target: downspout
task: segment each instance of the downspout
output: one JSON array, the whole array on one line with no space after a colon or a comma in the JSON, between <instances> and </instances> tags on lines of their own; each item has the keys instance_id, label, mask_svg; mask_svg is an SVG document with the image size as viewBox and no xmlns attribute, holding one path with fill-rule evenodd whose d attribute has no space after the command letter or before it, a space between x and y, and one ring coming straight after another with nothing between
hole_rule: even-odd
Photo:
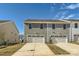
<instances>
[{"instance_id":1,"label":"downspout","mask_svg":"<svg viewBox=\"0 0 79 59\"><path fill-rule=\"evenodd\" d=\"M48 22L47 25L47 39L46 37L47 40L45 41L48 41Z\"/></svg>"},{"instance_id":2,"label":"downspout","mask_svg":"<svg viewBox=\"0 0 79 59\"><path fill-rule=\"evenodd\" d=\"M71 32L71 34L70 32L71 36L71 43L72 41L72 20L71 22L71 27L70 25L71 30L70 28Z\"/></svg>"}]
</instances>

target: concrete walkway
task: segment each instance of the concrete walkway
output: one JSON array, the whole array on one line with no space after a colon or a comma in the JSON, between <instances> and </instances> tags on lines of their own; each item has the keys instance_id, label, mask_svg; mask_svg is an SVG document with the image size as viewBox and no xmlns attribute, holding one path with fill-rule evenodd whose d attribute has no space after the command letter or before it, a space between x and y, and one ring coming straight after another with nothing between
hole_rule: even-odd
<instances>
[{"instance_id":1,"label":"concrete walkway","mask_svg":"<svg viewBox=\"0 0 79 59\"><path fill-rule=\"evenodd\" d=\"M26 44L19 50L15 53L14 52L13 56L50 56L55 54L50 50L46 44L40 43L28 43Z\"/></svg>"},{"instance_id":2,"label":"concrete walkway","mask_svg":"<svg viewBox=\"0 0 79 59\"><path fill-rule=\"evenodd\" d=\"M79 57L79 45L70 43L57 43L56 45L65 50L69 52L71 56L72 55L76 55L77 56L78 55Z\"/></svg>"}]
</instances>

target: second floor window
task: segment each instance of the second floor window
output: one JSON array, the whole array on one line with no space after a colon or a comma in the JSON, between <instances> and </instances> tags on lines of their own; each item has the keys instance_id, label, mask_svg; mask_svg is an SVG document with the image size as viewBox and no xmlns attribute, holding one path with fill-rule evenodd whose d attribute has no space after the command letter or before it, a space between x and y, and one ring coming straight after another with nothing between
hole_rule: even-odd
<instances>
[{"instance_id":1,"label":"second floor window","mask_svg":"<svg viewBox=\"0 0 79 59\"><path fill-rule=\"evenodd\" d=\"M55 29L55 24L52 24L52 29Z\"/></svg>"},{"instance_id":2,"label":"second floor window","mask_svg":"<svg viewBox=\"0 0 79 59\"><path fill-rule=\"evenodd\" d=\"M43 24L41 24L40 27L40 29L43 29Z\"/></svg>"},{"instance_id":3,"label":"second floor window","mask_svg":"<svg viewBox=\"0 0 79 59\"><path fill-rule=\"evenodd\" d=\"M63 27L63 29L66 29L66 24L64 24Z\"/></svg>"},{"instance_id":4,"label":"second floor window","mask_svg":"<svg viewBox=\"0 0 79 59\"><path fill-rule=\"evenodd\" d=\"M32 24L29 24L29 29L32 29Z\"/></svg>"},{"instance_id":5,"label":"second floor window","mask_svg":"<svg viewBox=\"0 0 79 59\"><path fill-rule=\"evenodd\" d=\"M75 24L75 28L78 28L78 24L76 22Z\"/></svg>"}]
</instances>

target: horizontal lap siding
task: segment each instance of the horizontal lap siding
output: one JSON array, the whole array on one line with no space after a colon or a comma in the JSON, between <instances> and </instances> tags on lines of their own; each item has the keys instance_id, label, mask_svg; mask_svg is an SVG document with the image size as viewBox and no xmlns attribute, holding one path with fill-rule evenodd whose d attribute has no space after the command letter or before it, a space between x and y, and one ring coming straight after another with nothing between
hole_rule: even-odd
<instances>
[{"instance_id":1,"label":"horizontal lap siding","mask_svg":"<svg viewBox=\"0 0 79 59\"><path fill-rule=\"evenodd\" d=\"M29 36L27 35L38 36L44 36L46 41L49 42L50 38L52 35L59 36L67 36L68 39L69 31L69 26L71 25L67 24L66 29L63 29L63 24L55 24L55 29L52 29L52 24L47 24L49 25L45 24L44 23L44 28L42 29L40 29L40 24L32 24L32 29L29 29L29 24L27 24L25 29L26 37L27 37ZM48 38L49 37L47 41L46 37L47 39L47 32L48 34ZM47 25L48 27L48 32L47 31ZM26 38L26 39L27 39L28 38ZM63 39L64 39L64 38L63 37ZM63 40L62 39L62 41L63 41Z\"/></svg>"}]
</instances>

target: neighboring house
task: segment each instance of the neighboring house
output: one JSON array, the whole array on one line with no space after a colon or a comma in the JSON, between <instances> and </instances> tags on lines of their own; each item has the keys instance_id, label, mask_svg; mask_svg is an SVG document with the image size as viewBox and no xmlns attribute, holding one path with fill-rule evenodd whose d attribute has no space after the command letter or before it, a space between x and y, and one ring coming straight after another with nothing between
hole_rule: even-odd
<instances>
[{"instance_id":1,"label":"neighboring house","mask_svg":"<svg viewBox=\"0 0 79 59\"><path fill-rule=\"evenodd\" d=\"M19 43L19 33L17 28L16 27L15 23L11 21L7 20L0 20L0 44L9 43L7 44L12 43Z\"/></svg>"},{"instance_id":2,"label":"neighboring house","mask_svg":"<svg viewBox=\"0 0 79 59\"><path fill-rule=\"evenodd\" d=\"M54 43L61 42L65 43L73 41L79 41L79 20L72 20L74 19L67 20L71 22L67 22L58 20L51 20L53 19L49 20L51 19L46 20L42 19L44 20L40 19L28 19L24 21L25 27L25 42L34 43Z\"/></svg>"}]
</instances>

